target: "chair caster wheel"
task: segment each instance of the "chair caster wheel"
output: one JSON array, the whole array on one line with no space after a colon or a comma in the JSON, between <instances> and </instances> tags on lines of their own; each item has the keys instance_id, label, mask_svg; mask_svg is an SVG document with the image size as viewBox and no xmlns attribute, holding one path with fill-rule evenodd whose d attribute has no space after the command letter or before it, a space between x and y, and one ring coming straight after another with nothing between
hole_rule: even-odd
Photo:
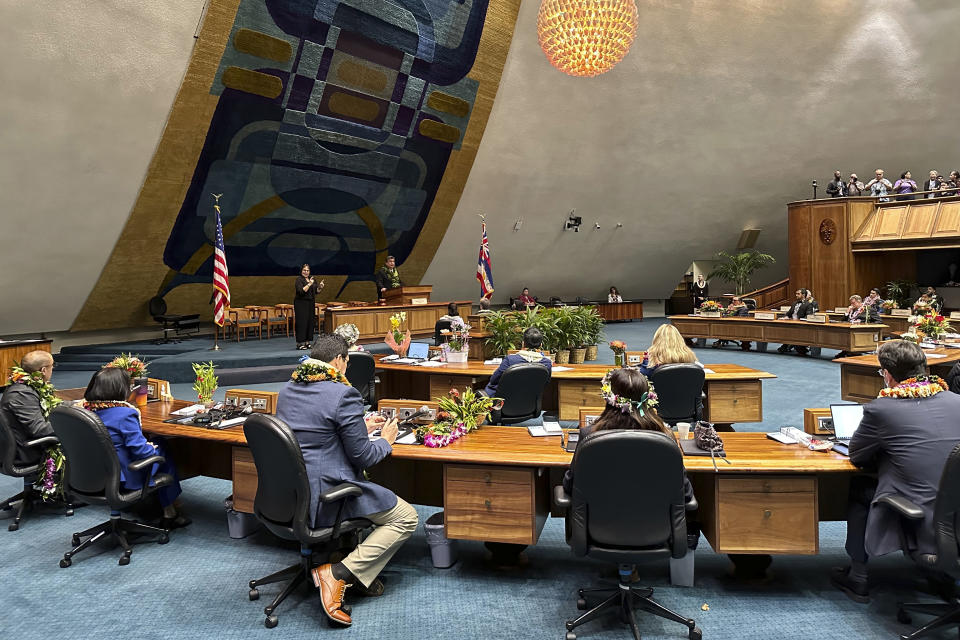
<instances>
[{"instance_id":1,"label":"chair caster wheel","mask_svg":"<svg viewBox=\"0 0 960 640\"><path fill-rule=\"evenodd\" d=\"M250 581L249 581L248 585L251 590L254 589L256 589L257 585L257 584L256 580L252 580Z\"/></svg>"},{"instance_id":2,"label":"chair caster wheel","mask_svg":"<svg viewBox=\"0 0 960 640\"><path fill-rule=\"evenodd\" d=\"M8 531L12 531L10 532L17 531L19 528L19 524L15 523L8 525Z\"/></svg>"},{"instance_id":3,"label":"chair caster wheel","mask_svg":"<svg viewBox=\"0 0 960 640\"><path fill-rule=\"evenodd\" d=\"M59 561L59 566L62 568L67 568L71 566L72 564L72 560L68 558L64 558Z\"/></svg>"},{"instance_id":4,"label":"chair caster wheel","mask_svg":"<svg viewBox=\"0 0 960 640\"><path fill-rule=\"evenodd\" d=\"M576 634L572 631L568 631L565 635L565 640L576 640L577 638Z\"/></svg>"},{"instance_id":5,"label":"chair caster wheel","mask_svg":"<svg viewBox=\"0 0 960 640\"><path fill-rule=\"evenodd\" d=\"M118 564L122 566L128 565L130 562L130 557L125 555L119 559Z\"/></svg>"},{"instance_id":6,"label":"chair caster wheel","mask_svg":"<svg viewBox=\"0 0 960 640\"><path fill-rule=\"evenodd\" d=\"M67 511L66 509L65 516L68 517L73 516L74 514L74 510L72 509L68 509Z\"/></svg>"},{"instance_id":7,"label":"chair caster wheel","mask_svg":"<svg viewBox=\"0 0 960 640\"><path fill-rule=\"evenodd\" d=\"M75 547L79 545L80 545L81 541L80 535L74 534L71 539L71 545Z\"/></svg>"},{"instance_id":8,"label":"chair caster wheel","mask_svg":"<svg viewBox=\"0 0 960 640\"><path fill-rule=\"evenodd\" d=\"M578 610L586 610L587 608L587 603L585 599L581 597L577 601L576 605Z\"/></svg>"},{"instance_id":9,"label":"chair caster wheel","mask_svg":"<svg viewBox=\"0 0 960 640\"><path fill-rule=\"evenodd\" d=\"M689 640L702 640L702 632L699 627L695 627L690 630L688 636Z\"/></svg>"},{"instance_id":10,"label":"chair caster wheel","mask_svg":"<svg viewBox=\"0 0 960 640\"><path fill-rule=\"evenodd\" d=\"M167 544L169 541L169 534L165 533L164 533L159 536L158 540L158 544L162 544L160 545Z\"/></svg>"},{"instance_id":11,"label":"chair caster wheel","mask_svg":"<svg viewBox=\"0 0 960 640\"><path fill-rule=\"evenodd\" d=\"M278 624L278 618L274 614L269 616L264 619L264 624L266 628L275 628Z\"/></svg>"},{"instance_id":12,"label":"chair caster wheel","mask_svg":"<svg viewBox=\"0 0 960 640\"><path fill-rule=\"evenodd\" d=\"M249 593L248 591L248 596L250 601L254 601L258 600L260 595L258 590L256 589L250 589Z\"/></svg>"},{"instance_id":13,"label":"chair caster wheel","mask_svg":"<svg viewBox=\"0 0 960 640\"><path fill-rule=\"evenodd\" d=\"M583 598L584 596L584 589L578 589L577 593L579 598Z\"/></svg>"},{"instance_id":14,"label":"chair caster wheel","mask_svg":"<svg viewBox=\"0 0 960 640\"><path fill-rule=\"evenodd\" d=\"M902 608L898 608L896 616L898 622L905 624L912 624L912 618L906 610Z\"/></svg>"}]
</instances>

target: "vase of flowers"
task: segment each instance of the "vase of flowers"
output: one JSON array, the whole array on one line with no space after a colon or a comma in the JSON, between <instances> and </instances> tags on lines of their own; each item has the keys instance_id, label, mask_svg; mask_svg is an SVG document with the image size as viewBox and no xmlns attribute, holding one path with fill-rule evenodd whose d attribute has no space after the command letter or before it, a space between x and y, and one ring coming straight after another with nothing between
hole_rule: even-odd
<instances>
[{"instance_id":1,"label":"vase of flowers","mask_svg":"<svg viewBox=\"0 0 960 640\"><path fill-rule=\"evenodd\" d=\"M922 337L925 336L932 341L937 341L941 340L944 334L952 331L952 327L944 316L939 314L932 310L923 315L919 315L911 318L911 326L912 332Z\"/></svg>"},{"instance_id":2,"label":"vase of flowers","mask_svg":"<svg viewBox=\"0 0 960 640\"><path fill-rule=\"evenodd\" d=\"M215 364L210 360L208 363L192 363L192 367L195 374L195 380L193 388L197 395L198 402L209 408L213 405L213 396L218 387L218 380L215 374Z\"/></svg>"},{"instance_id":3,"label":"vase of flowers","mask_svg":"<svg viewBox=\"0 0 960 640\"><path fill-rule=\"evenodd\" d=\"M705 300L699 307L700 315L704 317L721 317L723 310L723 306L716 301L712 300Z\"/></svg>"},{"instance_id":4,"label":"vase of flowers","mask_svg":"<svg viewBox=\"0 0 960 640\"><path fill-rule=\"evenodd\" d=\"M609 346L614 353L614 364L621 367L625 366L625 353L627 346L624 341L618 340L609 342Z\"/></svg>"},{"instance_id":5,"label":"vase of flowers","mask_svg":"<svg viewBox=\"0 0 960 640\"><path fill-rule=\"evenodd\" d=\"M471 325L466 324L464 320L458 316L452 317L448 341L443 345L445 361L450 362L467 362L468 358L468 350L469 332Z\"/></svg>"},{"instance_id":6,"label":"vase of flowers","mask_svg":"<svg viewBox=\"0 0 960 640\"><path fill-rule=\"evenodd\" d=\"M896 301L890 299L886 299L888 300L883 300L880 304L881 313L886 314L890 314L891 311L897 307Z\"/></svg>"},{"instance_id":7,"label":"vase of flowers","mask_svg":"<svg viewBox=\"0 0 960 640\"><path fill-rule=\"evenodd\" d=\"M122 353L103 366L103 368L117 368L125 370L130 375L131 385L131 393L133 396L133 401L139 406L146 406L148 399L148 392L147 363L138 357L130 353Z\"/></svg>"},{"instance_id":8,"label":"vase of flowers","mask_svg":"<svg viewBox=\"0 0 960 640\"><path fill-rule=\"evenodd\" d=\"M395 353L401 357L405 356L410 344L411 338L409 329L405 327L407 316L406 312L402 311L390 316L389 320L390 324L390 329L385 338L385 342Z\"/></svg>"},{"instance_id":9,"label":"vase of flowers","mask_svg":"<svg viewBox=\"0 0 960 640\"><path fill-rule=\"evenodd\" d=\"M485 397L468 387L461 392L454 388L438 400L437 416L435 422L415 428L417 436L425 446L433 448L446 446L479 427L489 416L491 411L502 406L502 399Z\"/></svg>"}]
</instances>

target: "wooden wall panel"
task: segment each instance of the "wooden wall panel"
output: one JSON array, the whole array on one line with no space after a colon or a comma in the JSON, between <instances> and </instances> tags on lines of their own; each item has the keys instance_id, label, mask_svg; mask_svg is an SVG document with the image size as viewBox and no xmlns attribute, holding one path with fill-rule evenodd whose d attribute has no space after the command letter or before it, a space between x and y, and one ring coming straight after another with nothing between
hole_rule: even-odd
<instances>
[{"instance_id":1,"label":"wooden wall panel","mask_svg":"<svg viewBox=\"0 0 960 640\"><path fill-rule=\"evenodd\" d=\"M862 296L866 296L871 288L878 287L882 290L886 282L896 279L916 280L916 251L888 251L886 252L861 252L852 255L852 263L849 294L857 293Z\"/></svg>"},{"instance_id":2,"label":"wooden wall panel","mask_svg":"<svg viewBox=\"0 0 960 640\"><path fill-rule=\"evenodd\" d=\"M932 236L951 236L960 233L960 202L949 202L941 203L940 210L940 214L936 222Z\"/></svg>"},{"instance_id":3,"label":"wooden wall panel","mask_svg":"<svg viewBox=\"0 0 960 640\"><path fill-rule=\"evenodd\" d=\"M847 303L848 297L847 270L850 253L848 229L845 203L827 201L822 204L818 203L811 207L810 243L811 247L811 276L807 286L812 290L822 309L833 308ZM832 220L835 226L833 241L829 244L824 243L820 235L821 224L828 220ZM795 287L805 286L798 282Z\"/></svg>"},{"instance_id":4,"label":"wooden wall panel","mask_svg":"<svg viewBox=\"0 0 960 640\"><path fill-rule=\"evenodd\" d=\"M805 202L792 205L788 210L789 274L792 291L788 292L788 298L793 299L793 291L809 282L811 278L811 265L810 244L812 235L811 230L811 213L810 204Z\"/></svg>"}]
</instances>

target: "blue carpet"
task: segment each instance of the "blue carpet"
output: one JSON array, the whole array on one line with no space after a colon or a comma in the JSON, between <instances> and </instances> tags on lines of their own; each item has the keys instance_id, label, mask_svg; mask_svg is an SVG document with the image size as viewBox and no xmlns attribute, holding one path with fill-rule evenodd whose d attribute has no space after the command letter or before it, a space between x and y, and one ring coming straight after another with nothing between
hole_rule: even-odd
<instances>
[{"instance_id":1,"label":"blue carpet","mask_svg":"<svg viewBox=\"0 0 960 640\"><path fill-rule=\"evenodd\" d=\"M56 563L69 546L71 533L104 521L107 512L95 505L80 509L69 519L48 508L27 517L19 532L7 532L0 519L0 547L4 552L0 572L8 618L0 637L27 640L64 636L87 638L110 636L151 639L226 638L314 638L321 633L346 638L450 638L558 640L564 635L564 620L577 616L575 589L616 580L612 566L572 557L564 541L562 520L548 519L539 543L526 551L528 566L508 573L486 567L481 543L460 542L460 560L451 570L432 569L422 526L386 570L387 594L377 599L354 599L354 627L336 631L328 628L315 595L304 590L280 607L278 629L264 629L262 609L279 590L266 586L258 603L247 600L247 582L295 562L297 554L261 532L240 541L228 538L223 501L232 489L227 481L199 477L184 482L184 503L194 522L188 529L174 532L169 545L139 544L128 567L117 566L118 550L94 549L76 557L73 567L61 570ZM769 581L740 583L727 576L728 560L712 552L703 540L696 554L696 587L671 587L666 562L643 568L641 584L653 586L661 603L697 620L706 638L731 640L893 638L909 629L894 620L897 600L931 600L916 590L922 583L910 562L895 554L871 564L874 601L869 605L854 604L828 584L829 567L845 564L843 523L822 523L819 556L777 556ZM783 424L802 424L802 408L839 402L839 367L827 358L807 358L706 348L696 350L702 363L738 363L775 373L779 378L764 382L764 423L737 426L742 430L771 430ZM624 339L632 349L646 348L659 321L608 325L607 339ZM640 626L645 638L686 638L685 628L641 613ZM607 617L579 629L580 638L627 639L630 632ZM62 388L85 385L91 372L57 371L53 382ZM0 496L18 491L17 481L0 476ZM174 396L189 397L189 384L174 384ZM601 362L612 363L612 352L601 347ZM418 508L422 522L436 508ZM280 388L279 382L259 388Z\"/></svg>"}]
</instances>

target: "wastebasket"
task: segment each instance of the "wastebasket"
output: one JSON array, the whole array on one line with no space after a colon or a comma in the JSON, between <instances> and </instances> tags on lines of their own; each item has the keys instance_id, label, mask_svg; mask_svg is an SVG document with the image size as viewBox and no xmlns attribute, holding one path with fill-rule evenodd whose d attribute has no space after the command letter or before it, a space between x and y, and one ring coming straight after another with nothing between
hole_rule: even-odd
<instances>
[{"instance_id":1,"label":"wastebasket","mask_svg":"<svg viewBox=\"0 0 960 640\"><path fill-rule=\"evenodd\" d=\"M248 536L255 532L259 529L260 525L258 521L254 515L237 511L233 509L234 503L231 495L223 501L226 509L229 536L234 539L240 539Z\"/></svg>"},{"instance_id":2,"label":"wastebasket","mask_svg":"<svg viewBox=\"0 0 960 640\"><path fill-rule=\"evenodd\" d=\"M430 549L433 566L437 568L448 568L457 562L457 545L455 540L450 540L445 536L444 525L444 512L440 511L430 516L424 524L427 542Z\"/></svg>"}]
</instances>

